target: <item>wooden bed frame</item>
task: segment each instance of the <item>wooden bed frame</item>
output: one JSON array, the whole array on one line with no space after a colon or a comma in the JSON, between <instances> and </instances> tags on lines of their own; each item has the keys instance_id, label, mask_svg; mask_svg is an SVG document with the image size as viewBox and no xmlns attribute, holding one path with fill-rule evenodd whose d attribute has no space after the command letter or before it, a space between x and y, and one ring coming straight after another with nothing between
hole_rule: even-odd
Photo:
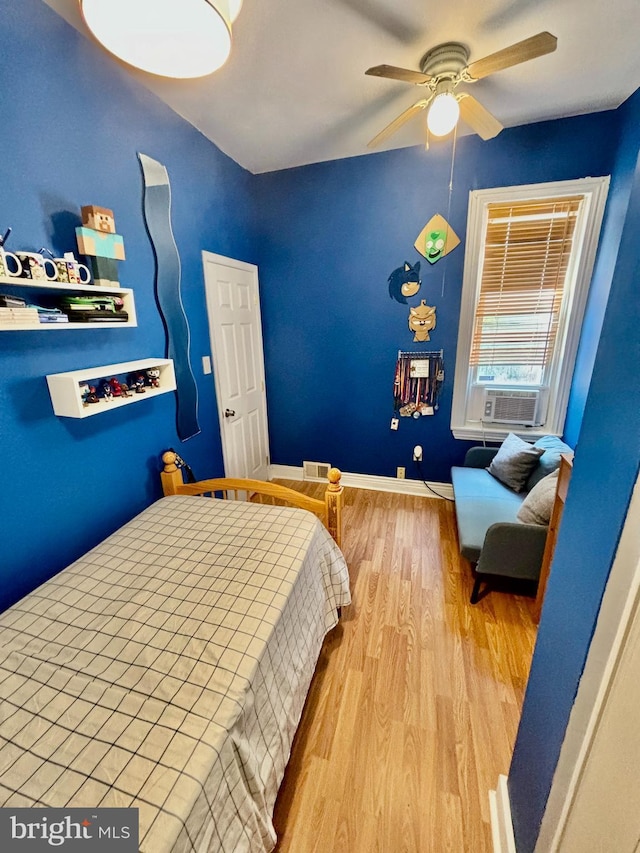
<instances>
[{"instance_id":1,"label":"wooden bed frame","mask_svg":"<svg viewBox=\"0 0 640 853\"><path fill-rule=\"evenodd\" d=\"M164 495L209 495L214 498L218 493L225 499L237 500L242 499L263 503L292 506L308 510L319 517L339 547L342 539L342 512L343 488L340 484L341 472L336 468L331 468L328 473L328 486L323 500L316 499L284 486L266 481L237 478L217 478L188 483L184 482L182 471L176 463L178 456L174 451L167 451L161 455L165 469L160 473Z\"/></svg>"}]
</instances>

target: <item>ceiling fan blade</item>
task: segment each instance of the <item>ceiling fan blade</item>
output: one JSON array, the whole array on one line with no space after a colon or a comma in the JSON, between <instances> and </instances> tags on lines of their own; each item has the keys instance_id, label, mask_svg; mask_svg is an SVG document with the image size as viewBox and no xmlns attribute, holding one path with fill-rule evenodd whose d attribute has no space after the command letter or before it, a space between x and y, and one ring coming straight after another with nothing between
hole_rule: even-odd
<instances>
[{"instance_id":1,"label":"ceiling fan blade","mask_svg":"<svg viewBox=\"0 0 640 853\"><path fill-rule=\"evenodd\" d=\"M388 65L380 65L368 69L365 74L372 76L383 77L410 83L419 84L427 84L433 79L430 75L420 72L411 70Z\"/></svg>"},{"instance_id":2,"label":"ceiling fan blade","mask_svg":"<svg viewBox=\"0 0 640 853\"><path fill-rule=\"evenodd\" d=\"M486 140L493 138L503 129L503 125L481 104L472 96L462 92L458 97L461 118L483 139Z\"/></svg>"},{"instance_id":3,"label":"ceiling fan blade","mask_svg":"<svg viewBox=\"0 0 640 853\"><path fill-rule=\"evenodd\" d=\"M368 147L374 147L383 141L394 133L412 117L427 107L430 102L431 98L426 99L422 99L415 103L398 116L368 143Z\"/></svg>"},{"instance_id":4,"label":"ceiling fan blade","mask_svg":"<svg viewBox=\"0 0 640 853\"><path fill-rule=\"evenodd\" d=\"M555 51L557 44L557 37L545 31L501 50L470 64L466 70L467 75L474 80L481 79L491 74Z\"/></svg>"}]
</instances>

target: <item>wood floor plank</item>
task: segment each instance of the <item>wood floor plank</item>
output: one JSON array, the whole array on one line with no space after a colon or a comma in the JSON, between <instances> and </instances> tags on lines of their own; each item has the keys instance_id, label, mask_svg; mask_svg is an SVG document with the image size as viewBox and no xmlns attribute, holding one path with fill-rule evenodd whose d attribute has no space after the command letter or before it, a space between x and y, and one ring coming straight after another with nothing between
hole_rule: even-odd
<instances>
[{"instance_id":1,"label":"wood floor plank","mask_svg":"<svg viewBox=\"0 0 640 853\"><path fill-rule=\"evenodd\" d=\"M352 605L344 609L340 625L326 637L276 805L274 820L279 839L277 853L491 853L488 793L509 766L535 640L534 599L510 592L492 592L475 605L468 603L474 581L468 564L460 558L452 504L442 500L345 488L343 548L351 573ZM321 484L282 481L314 497L322 497Z\"/></svg>"}]
</instances>

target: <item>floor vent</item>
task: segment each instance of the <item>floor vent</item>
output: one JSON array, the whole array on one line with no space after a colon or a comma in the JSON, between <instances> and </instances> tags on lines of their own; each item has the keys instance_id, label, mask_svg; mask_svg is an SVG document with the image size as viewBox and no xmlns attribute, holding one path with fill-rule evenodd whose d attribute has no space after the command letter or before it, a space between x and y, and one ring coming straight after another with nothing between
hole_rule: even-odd
<instances>
[{"instance_id":1,"label":"floor vent","mask_svg":"<svg viewBox=\"0 0 640 853\"><path fill-rule=\"evenodd\" d=\"M329 463L324 463L305 461L303 463L303 479L308 480L326 480L331 467Z\"/></svg>"}]
</instances>

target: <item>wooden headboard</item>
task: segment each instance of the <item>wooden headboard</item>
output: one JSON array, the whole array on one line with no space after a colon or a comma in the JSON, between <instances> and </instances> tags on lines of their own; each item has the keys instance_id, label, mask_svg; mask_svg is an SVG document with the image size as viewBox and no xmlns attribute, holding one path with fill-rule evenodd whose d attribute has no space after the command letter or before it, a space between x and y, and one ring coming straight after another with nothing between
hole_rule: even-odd
<instances>
[{"instance_id":1,"label":"wooden headboard","mask_svg":"<svg viewBox=\"0 0 640 853\"><path fill-rule=\"evenodd\" d=\"M205 495L234 500L243 499L257 502L291 506L308 510L319 517L340 548L342 537L342 510L343 488L340 484L341 472L336 468L331 468L328 473L328 485L323 500L312 498L302 493L281 485L266 481L238 478L217 478L188 483L184 482L182 471L176 463L178 457L174 451L167 451L162 454L163 468L161 478L164 495Z\"/></svg>"}]
</instances>

